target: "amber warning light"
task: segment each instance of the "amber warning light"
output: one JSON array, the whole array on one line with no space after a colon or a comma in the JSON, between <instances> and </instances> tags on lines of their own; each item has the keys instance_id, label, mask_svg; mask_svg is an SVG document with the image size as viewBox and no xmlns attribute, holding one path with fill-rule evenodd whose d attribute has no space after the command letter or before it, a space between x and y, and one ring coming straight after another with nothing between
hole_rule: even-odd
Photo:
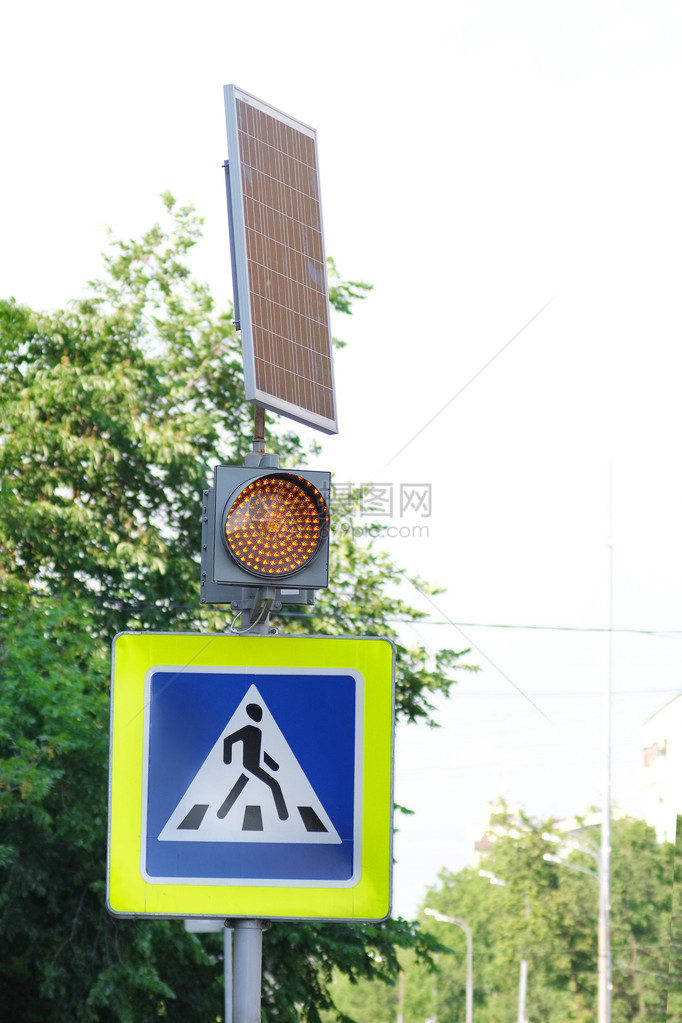
<instances>
[{"instance_id":1,"label":"amber warning light","mask_svg":"<svg viewBox=\"0 0 682 1023\"><path fill-rule=\"evenodd\" d=\"M298 475L276 473L259 477L243 488L231 504L224 519L224 537L229 551L237 563L255 576L266 579L286 577L307 565L318 551L322 540L327 538L329 526L329 514L326 502L319 491L310 480Z\"/></svg>"},{"instance_id":2,"label":"amber warning light","mask_svg":"<svg viewBox=\"0 0 682 1023\"><path fill-rule=\"evenodd\" d=\"M295 598L294 591L308 592L328 586L329 540L330 519L329 504L331 477L329 472L307 470L299 472L281 470L275 467L217 466L213 489L204 492L202 523L202 603L232 603L239 595L232 592L231 587L248 587L276 586L282 593L291 591L290 601L301 603L312 602L312 597Z\"/></svg>"}]
</instances>

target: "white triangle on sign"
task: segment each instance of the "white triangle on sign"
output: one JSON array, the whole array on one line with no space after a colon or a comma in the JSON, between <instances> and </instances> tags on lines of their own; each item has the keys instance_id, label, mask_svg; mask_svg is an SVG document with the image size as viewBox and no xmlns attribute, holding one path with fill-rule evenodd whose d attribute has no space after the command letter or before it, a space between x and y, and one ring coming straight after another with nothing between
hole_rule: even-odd
<instances>
[{"instance_id":1,"label":"white triangle on sign","mask_svg":"<svg viewBox=\"0 0 682 1023\"><path fill-rule=\"evenodd\" d=\"M224 728L158 837L163 841L240 842L322 844L340 844L340 837L255 685L251 685L238 707Z\"/></svg>"}]
</instances>

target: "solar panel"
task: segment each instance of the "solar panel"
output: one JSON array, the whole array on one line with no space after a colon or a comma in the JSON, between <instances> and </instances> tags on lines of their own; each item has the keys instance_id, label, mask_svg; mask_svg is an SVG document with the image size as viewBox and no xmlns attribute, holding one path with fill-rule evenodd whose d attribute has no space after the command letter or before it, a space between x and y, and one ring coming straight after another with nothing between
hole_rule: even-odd
<instances>
[{"instance_id":1,"label":"solar panel","mask_svg":"<svg viewBox=\"0 0 682 1023\"><path fill-rule=\"evenodd\" d=\"M246 397L251 402L328 433L338 433L334 385L328 288L322 224L316 133L313 129L230 84L224 87L228 142L228 200L236 317L241 334Z\"/></svg>"}]
</instances>

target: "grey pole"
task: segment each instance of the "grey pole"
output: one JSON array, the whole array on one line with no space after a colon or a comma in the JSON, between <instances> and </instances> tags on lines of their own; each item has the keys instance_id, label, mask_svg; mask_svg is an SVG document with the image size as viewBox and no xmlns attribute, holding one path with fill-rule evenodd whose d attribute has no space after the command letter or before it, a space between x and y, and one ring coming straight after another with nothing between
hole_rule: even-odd
<instances>
[{"instance_id":1,"label":"grey pole","mask_svg":"<svg viewBox=\"0 0 682 1023\"><path fill-rule=\"evenodd\" d=\"M242 919L233 921L234 935L232 1023L260 1023L261 1015L262 938L264 926L263 920Z\"/></svg>"},{"instance_id":2,"label":"grey pole","mask_svg":"<svg viewBox=\"0 0 682 1023\"><path fill-rule=\"evenodd\" d=\"M232 934L232 925L229 921L225 921L224 928L224 1023L233 1023L232 1002L233 997Z\"/></svg>"},{"instance_id":3,"label":"grey pole","mask_svg":"<svg viewBox=\"0 0 682 1023\"><path fill-rule=\"evenodd\" d=\"M225 1019L230 1023L261 1023L262 959L262 935L266 924L263 920L249 919L237 919L230 922L233 932L231 964L232 968L231 985L232 993L231 1016ZM267 635L276 630L271 630L269 614L276 592L270 588L259 588L255 602L246 615L247 627L241 631L245 633ZM277 467L279 463L278 455L265 455L264 410L256 406L254 424L253 452L245 457L245 464Z\"/></svg>"},{"instance_id":4,"label":"grey pole","mask_svg":"<svg viewBox=\"0 0 682 1023\"><path fill-rule=\"evenodd\" d=\"M471 931L467 923L462 919L445 915L429 907L423 911L427 914L432 916L437 920L455 925L461 928L465 933L467 949L466 1003L465 1001L466 1008L465 1017L466 1023L472 1023L473 1017L473 973L472 938Z\"/></svg>"},{"instance_id":5,"label":"grey pole","mask_svg":"<svg viewBox=\"0 0 682 1023\"><path fill-rule=\"evenodd\" d=\"M518 1008L517 1023L526 1023L525 1010L527 984L528 962L525 958L521 960L520 968Z\"/></svg>"},{"instance_id":6,"label":"grey pole","mask_svg":"<svg viewBox=\"0 0 682 1023\"><path fill-rule=\"evenodd\" d=\"M609 528L610 534L607 546L609 550L609 632L608 665L604 701L604 749L603 814L599 868L598 872L600 889L599 910L599 952L598 1017L599 1023L611 1023L611 954L610 921L611 855L612 773L612 702L614 595L613 487L613 465L609 463Z\"/></svg>"},{"instance_id":7,"label":"grey pole","mask_svg":"<svg viewBox=\"0 0 682 1023\"><path fill-rule=\"evenodd\" d=\"M528 961L525 957L525 946L524 948L524 958L521 958L519 978L519 991L518 1004L517 1023L526 1023L525 1008L526 1002L528 966ZM489 871L481 869L478 872L479 876L487 879L490 884L498 886L508 886L509 882L505 881ZM530 911L528 898L526 899L525 906L525 917L528 919Z\"/></svg>"},{"instance_id":8,"label":"grey pole","mask_svg":"<svg viewBox=\"0 0 682 1023\"><path fill-rule=\"evenodd\" d=\"M611 1023L610 988L610 949L609 926L609 883L607 874L606 884L602 874L604 847L603 832L601 848L589 839L584 838L576 840L562 839L546 831L542 836L545 840L564 845L567 851L573 850L588 854L594 859L596 869L592 870L566 861L563 857L546 853L542 856L544 860L562 865L574 871L589 875L597 881L599 890L598 946L598 1023Z\"/></svg>"},{"instance_id":9,"label":"grey pole","mask_svg":"<svg viewBox=\"0 0 682 1023\"><path fill-rule=\"evenodd\" d=\"M527 987L528 961L525 957L525 947L524 950L524 956L521 961L520 967L519 988L518 1017L518 1023L526 1023L526 997ZM529 900L526 898L525 907L525 916L527 922L530 914L530 907ZM526 928L529 926L526 922Z\"/></svg>"}]
</instances>

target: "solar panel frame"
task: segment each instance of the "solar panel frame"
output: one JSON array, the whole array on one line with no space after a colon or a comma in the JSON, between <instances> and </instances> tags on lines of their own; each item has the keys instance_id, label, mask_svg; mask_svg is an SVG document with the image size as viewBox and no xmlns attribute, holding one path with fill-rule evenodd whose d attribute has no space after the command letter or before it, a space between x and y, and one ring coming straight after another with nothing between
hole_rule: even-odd
<instances>
[{"instance_id":1,"label":"solar panel frame","mask_svg":"<svg viewBox=\"0 0 682 1023\"><path fill-rule=\"evenodd\" d=\"M328 288L322 217L316 131L312 128L231 84L224 87L229 160L228 201L235 305L239 313L246 399L251 402L331 435L338 432Z\"/></svg>"}]
</instances>

